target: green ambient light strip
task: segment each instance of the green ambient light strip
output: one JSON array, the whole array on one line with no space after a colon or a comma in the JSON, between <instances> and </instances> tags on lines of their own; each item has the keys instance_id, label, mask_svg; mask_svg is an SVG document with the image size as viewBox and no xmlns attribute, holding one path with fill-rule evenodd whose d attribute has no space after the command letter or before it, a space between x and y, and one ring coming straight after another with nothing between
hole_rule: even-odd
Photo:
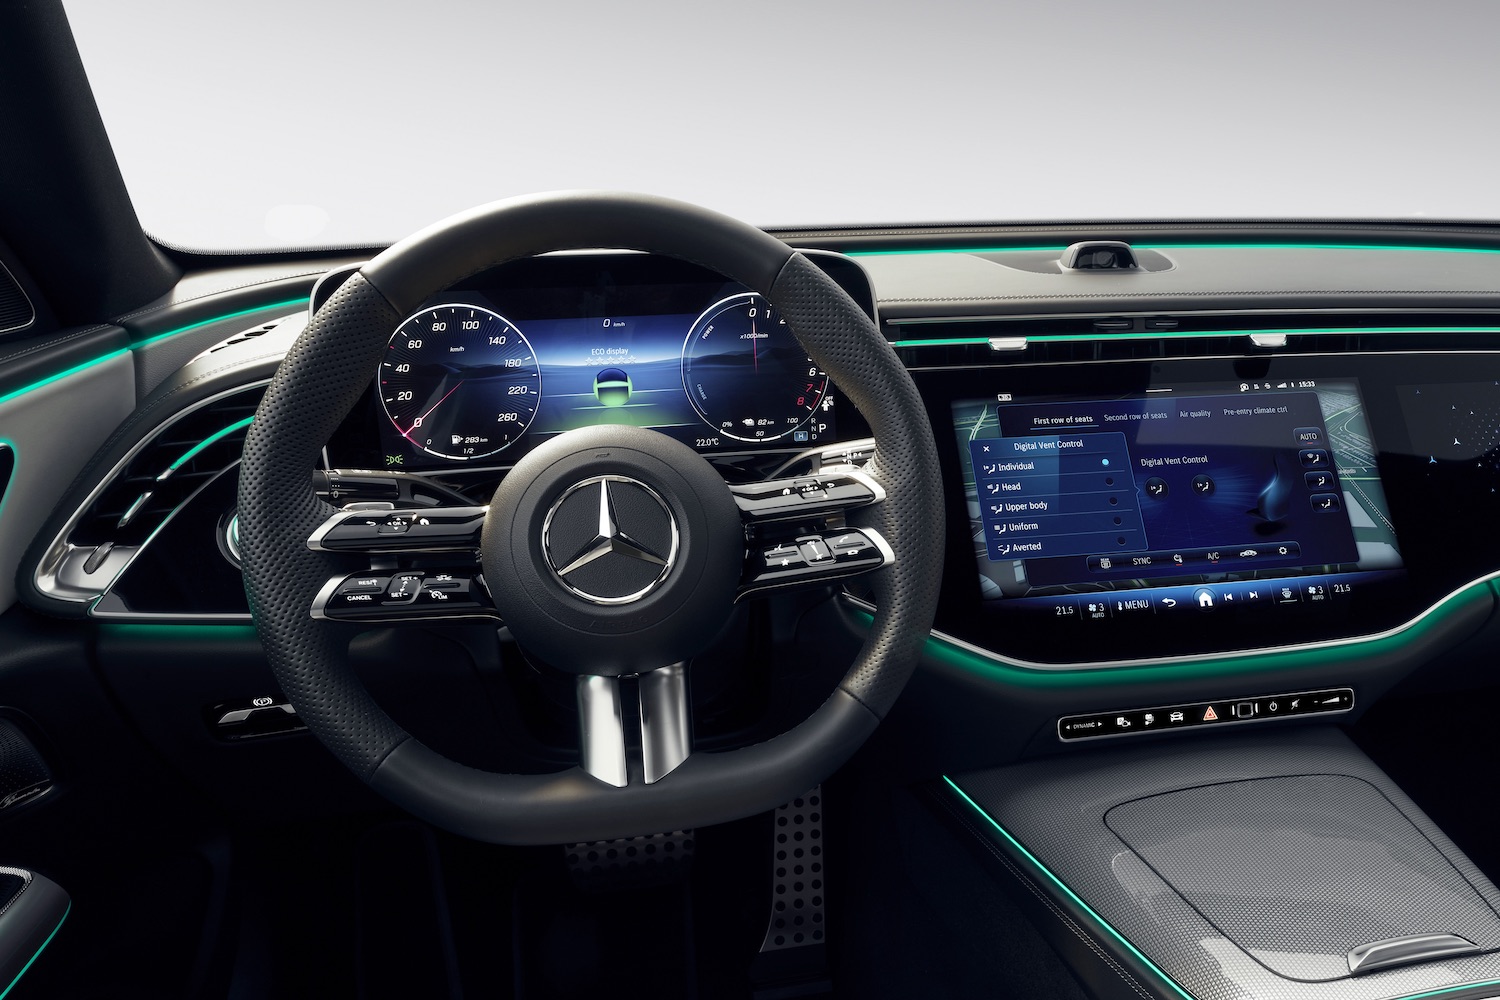
<instances>
[{"instance_id":1,"label":"green ambient light strip","mask_svg":"<svg viewBox=\"0 0 1500 1000\"><path fill-rule=\"evenodd\" d=\"M1102 682L1131 684L1212 677L1273 670L1314 668L1347 662L1351 657L1395 654L1419 642L1452 617L1478 604L1494 606L1500 584L1487 578L1468 585L1446 596L1413 620L1382 634L1289 648L1166 659L1116 666L1033 665L984 652L937 633L925 640L924 655L939 664L956 668L987 680L1032 689L1088 687ZM874 619L864 608L854 608L853 613L867 623Z\"/></svg>"},{"instance_id":2,"label":"green ambient light strip","mask_svg":"<svg viewBox=\"0 0 1500 1000\"><path fill-rule=\"evenodd\" d=\"M127 347L111 351L0 396L0 405L114 359L128 355L134 350L185 334L209 325L274 310L305 306L305 297L262 305L214 317L155 335L132 344Z\"/></svg>"},{"instance_id":3,"label":"green ambient light strip","mask_svg":"<svg viewBox=\"0 0 1500 1000\"><path fill-rule=\"evenodd\" d=\"M182 466L206 449L221 440L237 431L249 426L254 421L254 414L236 422L222 429L206 438L193 447L172 463L166 470L157 477L158 481L165 479Z\"/></svg>"},{"instance_id":4,"label":"green ambient light strip","mask_svg":"<svg viewBox=\"0 0 1500 1000\"><path fill-rule=\"evenodd\" d=\"M1500 254L1500 249L1484 247L1443 247L1439 246L1342 243L1201 243L1132 244L1132 248L1157 251L1189 249L1272 250L1303 249L1387 252L1394 251L1440 253ZM941 254L978 254L1064 252L1066 246L1035 246L1031 247L955 248L920 248L847 252L850 257L870 257Z\"/></svg>"},{"instance_id":5,"label":"green ambient light strip","mask_svg":"<svg viewBox=\"0 0 1500 1000\"><path fill-rule=\"evenodd\" d=\"M990 825L1049 881L1059 889L1093 919L1101 929L1127 949L1176 994L1186 1000L1197 1000L1146 956L1061 880L1007 830L980 806L950 778L944 774L943 780L967 805ZM1440 988L1403 997L1399 1000L1420 1000L1465 991L1500 986L1500 980L1486 980Z\"/></svg>"},{"instance_id":6,"label":"green ambient light strip","mask_svg":"<svg viewBox=\"0 0 1500 1000\"><path fill-rule=\"evenodd\" d=\"M1258 335L1276 335L1297 336L1355 334L1405 334L1474 333L1489 334L1500 333L1500 327L1452 326L1407 326L1400 327L1312 328L1200 331L1135 331L1119 333L1104 331L1089 333L1051 334L1013 334L1031 343L1102 342L1121 340L1153 340L1179 338L1225 338ZM892 341L894 347L987 346L991 338L987 337L924 339Z\"/></svg>"},{"instance_id":7,"label":"green ambient light strip","mask_svg":"<svg viewBox=\"0 0 1500 1000\"><path fill-rule=\"evenodd\" d=\"M46 949L63 925L71 911L71 899L64 913L58 924L36 952L0 995L0 1000L4 999Z\"/></svg>"},{"instance_id":8,"label":"green ambient light strip","mask_svg":"<svg viewBox=\"0 0 1500 1000\"><path fill-rule=\"evenodd\" d=\"M950 778L944 774L943 780L972 809L987 822L1049 881L1059 889L1091 918L1111 937L1125 948L1155 974L1163 983L1184 1000L1198 1000L1186 991L1120 933L1062 881L1008 831L979 805Z\"/></svg>"}]
</instances>

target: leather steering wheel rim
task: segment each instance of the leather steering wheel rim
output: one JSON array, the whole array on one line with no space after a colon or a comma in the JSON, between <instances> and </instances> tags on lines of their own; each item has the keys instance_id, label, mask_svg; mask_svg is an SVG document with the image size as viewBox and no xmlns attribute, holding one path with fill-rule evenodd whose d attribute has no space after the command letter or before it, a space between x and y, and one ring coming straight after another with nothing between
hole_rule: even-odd
<instances>
[{"instance_id":1,"label":"leather steering wheel rim","mask_svg":"<svg viewBox=\"0 0 1500 1000\"><path fill-rule=\"evenodd\" d=\"M239 490L241 546L247 595L263 647L282 689L311 731L364 782L418 817L460 835L495 843L534 844L598 840L722 822L770 809L826 778L855 752L889 709L914 669L934 616L941 575L943 500L930 423L911 378L876 326L836 283L795 250L753 226L685 203L645 195L572 192L505 200L455 216L403 240L369 262L324 304L289 351L257 410L244 447ZM438 754L401 729L372 699L347 662L348 628L314 620L308 610L319 587L336 571L327 554L307 549L309 534L337 511L314 494L309 475L329 437L369 383L392 331L426 299L468 276L504 262L552 250L611 248L656 252L698 263L757 290L777 307L807 351L869 421L877 446L867 471L885 487L886 498L866 514L890 544L895 559L872 578L878 601L873 625L856 660L833 693L807 720L766 742L729 751L691 754L677 769L651 785L608 786L576 767L552 774L502 774L471 768Z\"/></svg>"}]
</instances>

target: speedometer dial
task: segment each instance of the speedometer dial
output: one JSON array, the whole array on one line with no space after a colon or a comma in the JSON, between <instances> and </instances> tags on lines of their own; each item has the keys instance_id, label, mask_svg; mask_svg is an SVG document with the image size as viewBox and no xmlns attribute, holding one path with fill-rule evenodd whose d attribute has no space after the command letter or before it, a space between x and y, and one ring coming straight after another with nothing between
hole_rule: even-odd
<instances>
[{"instance_id":1,"label":"speedometer dial","mask_svg":"<svg viewBox=\"0 0 1500 1000\"><path fill-rule=\"evenodd\" d=\"M506 449L525 433L535 416L541 399L540 369L530 343L517 327L495 312L470 304L446 304L423 310L404 321L391 338L378 374L378 388L384 411L400 435L420 450L441 458L460 461L482 459Z\"/></svg>"},{"instance_id":2,"label":"speedometer dial","mask_svg":"<svg viewBox=\"0 0 1500 1000\"><path fill-rule=\"evenodd\" d=\"M752 292L731 296L713 304L693 323L683 347L682 368L684 389L699 416L720 435L743 441L771 441L790 436L814 417L827 389L827 376L809 357L778 312L763 296Z\"/></svg>"}]
</instances>

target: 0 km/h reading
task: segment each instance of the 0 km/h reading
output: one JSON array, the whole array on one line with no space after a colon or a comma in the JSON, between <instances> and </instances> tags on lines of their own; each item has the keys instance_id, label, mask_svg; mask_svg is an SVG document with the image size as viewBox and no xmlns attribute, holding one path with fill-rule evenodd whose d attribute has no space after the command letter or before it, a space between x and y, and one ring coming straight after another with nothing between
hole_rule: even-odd
<instances>
[{"instance_id":1,"label":"0 km/h reading","mask_svg":"<svg viewBox=\"0 0 1500 1000\"><path fill-rule=\"evenodd\" d=\"M404 321L392 336L378 373L377 389L385 413L399 434L417 448L436 457L460 461L482 459L504 450L523 435L535 417L541 399L540 368L530 342L514 325L494 311L468 304L445 304L425 309Z\"/></svg>"},{"instance_id":2,"label":"0 km/h reading","mask_svg":"<svg viewBox=\"0 0 1500 1000\"><path fill-rule=\"evenodd\" d=\"M763 296L752 292L730 296L710 306L691 326L682 353L683 388L700 418L722 436L743 441L770 441L795 435L816 415L827 390L827 376L810 358L777 311Z\"/></svg>"}]
</instances>

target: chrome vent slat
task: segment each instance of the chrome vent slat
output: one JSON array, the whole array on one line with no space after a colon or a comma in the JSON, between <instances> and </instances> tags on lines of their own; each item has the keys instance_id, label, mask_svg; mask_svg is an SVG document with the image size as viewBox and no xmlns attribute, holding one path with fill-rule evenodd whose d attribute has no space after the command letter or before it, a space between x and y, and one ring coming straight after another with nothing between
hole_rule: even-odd
<instances>
[{"instance_id":1,"label":"chrome vent slat","mask_svg":"<svg viewBox=\"0 0 1500 1000\"><path fill-rule=\"evenodd\" d=\"M246 428L237 426L253 415L265 386L255 386L234 393L203 407L160 429L126 464L97 495L77 521L67 540L73 546L92 547L108 542L118 545L138 546L151 536L174 511L203 485L239 459Z\"/></svg>"}]
</instances>

